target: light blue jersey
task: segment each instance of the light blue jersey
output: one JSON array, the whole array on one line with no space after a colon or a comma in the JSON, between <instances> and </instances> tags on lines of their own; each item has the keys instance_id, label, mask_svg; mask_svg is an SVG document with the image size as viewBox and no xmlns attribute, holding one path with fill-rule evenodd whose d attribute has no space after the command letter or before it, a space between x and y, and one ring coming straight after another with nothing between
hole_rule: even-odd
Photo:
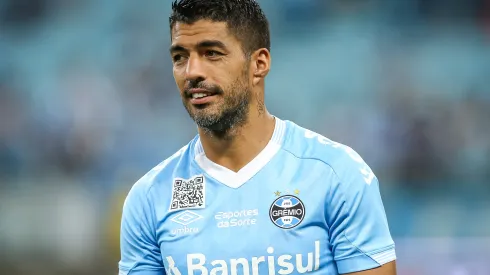
<instances>
[{"instance_id":1,"label":"light blue jersey","mask_svg":"<svg viewBox=\"0 0 490 275\"><path fill-rule=\"evenodd\" d=\"M198 136L174 155L157 166L135 184L129 193L124 205L121 232L121 249L122 257L119 263L119 274L124 275L200 274L209 275L222 274L253 275L294 274L306 273L334 275L372 269L396 259L394 244L390 234L379 190L378 180L368 166L357 153L348 147L332 141L320 135L300 127L294 123L276 118L276 126L272 139L261 153L237 173L212 162L205 155Z\"/></svg>"}]
</instances>

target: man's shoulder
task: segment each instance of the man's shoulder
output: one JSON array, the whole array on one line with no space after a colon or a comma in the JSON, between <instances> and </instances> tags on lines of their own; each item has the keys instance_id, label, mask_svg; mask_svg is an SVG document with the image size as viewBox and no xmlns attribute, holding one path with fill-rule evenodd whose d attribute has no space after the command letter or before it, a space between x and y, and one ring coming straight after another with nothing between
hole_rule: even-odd
<instances>
[{"instance_id":1,"label":"man's shoulder","mask_svg":"<svg viewBox=\"0 0 490 275\"><path fill-rule=\"evenodd\" d=\"M288 138L283 147L283 149L289 152L300 160L302 159L315 160L322 162L339 174L351 171L354 169L358 170L358 166L366 167L367 165L361 156L352 148L347 145L341 143L328 138L323 135L311 130L298 125L292 122L288 122L289 126L289 131Z\"/></svg>"}]
</instances>

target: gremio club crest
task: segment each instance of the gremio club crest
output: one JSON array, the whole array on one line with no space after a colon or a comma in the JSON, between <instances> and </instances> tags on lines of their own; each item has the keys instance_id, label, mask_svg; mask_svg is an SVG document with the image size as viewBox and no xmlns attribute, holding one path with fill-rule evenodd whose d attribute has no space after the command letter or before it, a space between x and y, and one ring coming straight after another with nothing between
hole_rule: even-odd
<instances>
[{"instance_id":1,"label":"gremio club crest","mask_svg":"<svg viewBox=\"0 0 490 275\"><path fill-rule=\"evenodd\" d=\"M293 228L297 226L303 221L305 214L305 207L303 203L297 196L291 195L284 195L280 196L280 192L278 191L274 193L279 197L275 199L270 208L269 215L271 220L274 224L280 228L285 229L289 229ZM299 190L295 190L295 195L299 194Z\"/></svg>"}]
</instances>

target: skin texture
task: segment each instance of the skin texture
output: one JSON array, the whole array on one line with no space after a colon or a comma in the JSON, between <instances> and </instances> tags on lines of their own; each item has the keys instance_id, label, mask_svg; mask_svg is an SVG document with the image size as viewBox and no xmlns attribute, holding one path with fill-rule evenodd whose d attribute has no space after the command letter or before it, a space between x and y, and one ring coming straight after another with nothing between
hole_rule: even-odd
<instances>
[{"instance_id":1,"label":"skin texture","mask_svg":"<svg viewBox=\"0 0 490 275\"><path fill-rule=\"evenodd\" d=\"M270 69L271 63L271 57L269 51L264 48L256 50L248 55L243 51L241 43L228 29L226 23L200 20L192 24L176 23L172 30L172 44L170 50L173 62L173 74L185 107L192 119L196 122L202 145L207 157L212 161L233 171L238 171L262 151L272 136L275 125L274 118L267 110L264 104L264 81ZM353 275L396 275L396 262L391 262L379 268L353 273ZM199 105L193 104L190 95L192 88L199 88L215 94L208 103Z\"/></svg>"},{"instance_id":2,"label":"skin texture","mask_svg":"<svg viewBox=\"0 0 490 275\"><path fill-rule=\"evenodd\" d=\"M234 171L238 171L249 162L264 148L271 137L274 129L274 117L269 114L264 105L264 80L270 69L270 52L266 49L259 49L247 56L242 49L240 41L228 31L226 23L201 20L191 24L177 23L172 30L172 43L170 51L172 56L174 77L182 98L184 106L197 125L203 147L207 157L214 162ZM193 105L189 96L190 88L203 88L216 93L209 103L201 105Z\"/></svg>"},{"instance_id":3,"label":"skin texture","mask_svg":"<svg viewBox=\"0 0 490 275\"><path fill-rule=\"evenodd\" d=\"M392 262L386 264L378 268L373 269L359 272L349 273L349 275L396 275L396 261L392 261Z\"/></svg>"}]
</instances>

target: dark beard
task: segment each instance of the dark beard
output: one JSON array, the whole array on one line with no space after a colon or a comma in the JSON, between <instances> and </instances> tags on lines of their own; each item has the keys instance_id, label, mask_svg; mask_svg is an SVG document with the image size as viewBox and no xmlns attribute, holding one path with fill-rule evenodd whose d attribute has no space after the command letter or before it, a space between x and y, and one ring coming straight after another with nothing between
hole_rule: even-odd
<instances>
[{"instance_id":1,"label":"dark beard","mask_svg":"<svg viewBox=\"0 0 490 275\"><path fill-rule=\"evenodd\" d=\"M211 114L210 115L194 113L191 109L191 107L184 103L184 105L190 116L195 122L199 128L203 129L207 133L220 138L224 138L228 136L232 130L237 128L246 123L248 118L249 106L251 98L251 90L239 79L237 79L228 90L229 94L222 92L217 96L225 96L226 98L221 110L220 113L215 115ZM206 106L201 107L206 109ZM219 90L221 89L217 88L215 89Z\"/></svg>"},{"instance_id":2,"label":"dark beard","mask_svg":"<svg viewBox=\"0 0 490 275\"><path fill-rule=\"evenodd\" d=\"M235 105L231 106L226 106L226 109L222 110L220 115L215 117L207 116L202 116L193 118L197 125L208 133L214 136L221 138L228 136L232 129L237 128L246 123L248 117L248 113L249 99L244 97Z\"/></svg>"}]
</instances>

